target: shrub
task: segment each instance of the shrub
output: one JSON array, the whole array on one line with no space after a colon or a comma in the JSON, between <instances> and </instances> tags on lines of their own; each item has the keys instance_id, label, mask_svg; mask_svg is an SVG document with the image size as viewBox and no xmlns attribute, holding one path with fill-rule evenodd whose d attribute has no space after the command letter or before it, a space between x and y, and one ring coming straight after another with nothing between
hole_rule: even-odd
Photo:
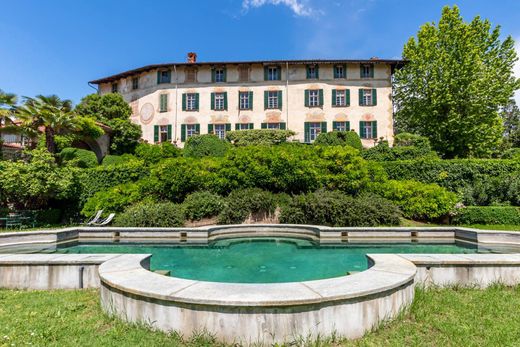
<instances>
[{"instance_id":1,"label":"shrub","mask_svg":"<svg viewBox=\"0 0 520 347\"><path fill-rule=\"evenodd\" d=\"M356 132L352 131L346 131L342 132L338 131L331 131L333 132L323 133L319 134L314 143L316 145L345 146L344 145L350 146L359 150L362 150L362 145L361 140Z\"/></svg>"},{"instance_id":2,"label":"shrub","mask_svg":"<svg viewBox=\"0 0 520 347\"><path fill-rule=\"evenodd\" d=\"M245 221L249 216L258 217L261 219L273 214L276 208L276 201L272 193L256 188L237 190L230 193L226 200L228 202L219 215L218 220L218 224L239 224Z\"/></svg>"},{"instance_id":3,"label":"shrub","mask_svg":"<svg viewBox=\"0 0 520 347\"><path fill-rule=\"evenodd\" d=\"M390 180L384 183L374 184L373 191L397 205L402 211L404 216L411 219L420 220L434 220L448 215L454 208L458 200L457 195L435 184L426 184L414 181L400 181Z\"/></svg>"},{"instance_id":4,"label":"shrub","mask_svg":"<svg viewBox=\"0 0 520 347\"><path fill-rule=\"evenodd\" d=\"M420 148L424 148L431 151L431 147L429 139L426 137L410 133L404 132L395 135L394 140L394 147L407 147L412 146Z\"/></svg>"},{"instance_id":5,"label":"shrub","mask_svg":"<svg viewBox=\"0 0 520 347\"><path fill-rule=\"evenodd\" d=\"M146 165L155 164L164 159L168 158L179 157L181 154L181 150L169 142L165 142L158 145L149 144L141 143L136 147L135 152L135 156L143 160Z\"/></svg>"},{"instance_id":6,"label":"shrub","mask_svg":"<svg viewBox=\"0 0 520 347\"><path fill-rule=\"evenodd\" d=\"M123 212L126 207L135 203L143 199L143 197L140 193L138 185L135 183L127 183L125 184L118 185L109 189L97 192L91 197L87 201L83 207L81 214L84 216L89 217L95 214L99 210L103 210L105 214L112 213Z\"/></svg>"},{"instance_id":7,"label":"shrub","mask_svg":"<svg viewBox=\"0 0 520 347\"><path fill-rule=\"evenodd\" d=\"M460 210L460 211L453 219L452 224L503 224L520 225L520 208L507 206L491 206L487 207L475 206L471 206Z\"/></svg>"},{"instance_id":8,"label":"shrub","mask_svg":"<svg viewBox=\"0 0 520 347\"><path fill-rule=\"evenodd\" d=\"M64 149L59 153L59 157L62 163L66 163L72 166L83 168L90 168L98 166L97 158L94 152L82 149L69 147Z\"/></svg>"},{"instance_id":9,"label":"shrub","mask_svg":"<svg viewBox=\"0 0 520 347\"><path fill-rule=\"evenodd\" d=\"M187 196L182 205L184 211L184 215L185 219L192 221L196 221L200 220L204 218L208 218L216 216L221 212L225 205L224 199L221 196L205 191L193 193Z\"/></svg>"},{"instance_id":10,"label":"shrub","mask_svg":"<svg viewBox=\"0 0 520 347\"><path fill-rule=\"evenodd\" d=\"M122 213L116 216L114 222L114 226L125 227L176 227L183 226L184 224L182 209L180 205L168 202L158 203L142 203L129 207Z\"/></svg>"},{"instance_id":11,"label":"shrub","mask_svg":"<svg viewBox=\"0 0 520 347\"><path fill-rule=\"evenodd\" d=\"M127 163L131 161L139 161L134 155L128 154L125 154L121 155L106 155L103 160L101 165L106 166L113 166L122 165Z\"/></svg>"},{"instance_id":12,"label":"shrub","mask_svg":"<svg viewBox=\"0 0 520 347\"><path fill-rule=\"evenodd\" d=\"M52 208L54 209L37 210L34 214L34 218L36 226L47 226L56 225L60 223L62 221L63 211L60 209Z\"/></svg>"},{"instance_id":13,"label":"shrub","mask_svg":"<svg viewBox=\"0 0 520 347\"><path fill-rule=\"evenodd\" d=\"M203 135L193 136L188 139L185 145L184 150L184 156L192 158L199 158L207 156L220 157L224 156L230 147L229 143L225 141L220 139L214 135L209 134Z\"/></svg>"},{"instance_id":14,"label":"shrub","mask_svg":"<svg viewBox=\"0 0 520 347\"><path fill-rule=\"evenodd\" d=\"M233 131L227 132L226 136L227 140L231 142L236 146L263 145L270 145L282 143L286 142L289 137L297 134L293 131L289 130L267 129L253 129L251 130L247 130Z\"/></svg>"},{"instance_id":15,"label":"shrub","mask_svg":"<svg viewBox=\"0 0 520 347\"><path fill-rule=\"evenodd\" d=\"M503 159L513 159L519 161L520 161L520 148L511 148L507 150L501 155L502 160Z\"/></svg>"},{"instance_id":16,"label":"shrub","mask_svg":"<svg viewBox=\"0 0 520 347\"><path fill-rule=\"evenodd\" d=\"M467 185L460 190L463 197L463 203L466 205L477 205L481 206L507 204L516 205L520 205L520 174L509 174L495 177L483 175L477 175L473 185Z\"/></svg>"},{"instance_id":17,"label":"shrub","mask_svg":"<svg viewBox=\"0 0 520 347\"><path fill-rule=\"evenodd\" d=\"M292 201L287 206L282 208L280 219L280 223L325 225L338 227L359 226L398 225L400 222L400 210L389 201L380 197L371 195L363 195L355 198L337 191L319 191L317 192L295 196Z\"/></svg>"},{"instance_id":18,"label":"shrub","mask_svg":"<svg viewBox=\"0 0 520 347\"><path fill-rule=\"evenodd\" d=\"M407 133L402 133L398 135L397 134L394 143L394 147L389 147L388 141L381 141L374 147L365 150L361 153L364 159L376 161L391 161L398 160L421 159L425 160L428 159L434 160L439 158L433 150L432 152L428 139L424 137Z\"/></svg>"}]
</instances>

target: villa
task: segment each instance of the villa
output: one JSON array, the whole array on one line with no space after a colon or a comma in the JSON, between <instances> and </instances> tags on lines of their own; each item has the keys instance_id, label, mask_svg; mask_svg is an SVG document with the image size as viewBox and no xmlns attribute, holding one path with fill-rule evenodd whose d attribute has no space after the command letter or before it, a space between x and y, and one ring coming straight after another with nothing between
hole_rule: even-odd
<instances>
[{"instance_id":1,"label":"villa","mask_svg":"<svg viewBox=\"0 0 520 347\"><path fill-rule=\"evenodd\" d=\"M150 65L88 82L97 85L99 94L120 93L132 108L132 121L142 126L144 140L150 143L173 142L182 147L188 138L195 135L212 133L223 139L228 131L250 129L289 129L296 132L294 140L308 143L313 142L320 133L333 130L342 131L354 131L359 134L365 147L373 146L377 139L382 138L392 143L393 131L392 76L396 68L402 67L403 61L374 58L366 60L297 60L218 62L198 62L196 53L188 53L187 63L177 63Z\"/></svg>"}]
</instances>

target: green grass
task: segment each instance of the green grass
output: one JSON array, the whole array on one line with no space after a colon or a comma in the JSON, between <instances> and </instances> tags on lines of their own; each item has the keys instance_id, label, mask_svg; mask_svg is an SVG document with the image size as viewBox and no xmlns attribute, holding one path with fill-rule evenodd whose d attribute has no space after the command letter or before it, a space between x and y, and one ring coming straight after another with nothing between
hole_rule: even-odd
<instances>
[{"instance_id":1,"label":"green grass","mask_svg":"<svg viewBox=\"0 0 520 347\"><path fill-rule=\"evenodd\" d=\"M510 225L504 224L494 225L476 224L474 225L464 225L464 227L481 229L492 230L515 231L520 231L520 225Z\"/></svg>"},{"instance_id":2,"label":"green grass","mask_svg":"<svg viewBox=\"0 0 520 347\"><path fill-rule=\"evenodd\" d=\"M520 316L517 311L520 306L520 287L510 287L494 286L486 290L454 288L446 289L416 290L416 299L411 308L394 321L384 324L377 330L358 340L350 341L329 338L318 341L306 341L305 345L324 346L507 346L518 345L520 340ZM98 290L72 291L18 291L0 290L0 346L22 345L47 346L219 346L208 334L188 337L152 331L145 327L125 323L102 312L99 303Z\"/></svg>"}]
</instances>

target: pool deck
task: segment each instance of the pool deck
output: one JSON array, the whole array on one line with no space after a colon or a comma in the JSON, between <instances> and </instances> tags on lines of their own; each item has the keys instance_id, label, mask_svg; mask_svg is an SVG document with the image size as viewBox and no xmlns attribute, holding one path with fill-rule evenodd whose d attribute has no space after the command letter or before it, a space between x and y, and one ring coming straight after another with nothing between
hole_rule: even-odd
<instances>
[{"instance_id":1,"label":"pool deck","mask_svg":"<svg viewBox=\"0 0 520 347\"><path fill-rule=\"evenodd\" d=\"M0 287L32 289L87 288L100 287L102 307L107 311L129 321L149 324L156 328L167 331L176 330L188 336L204 329L216 335L219 340L230 343L237 342L242 344L287 342L302 337L328 336L333 334L349 338L358 338L384 321L395 317L413 302L415 286L451 286L456 285L485 287L495 283L514 285L520 283L520 254L368 254L370 269L351 275L314 281L256 284L207 282L164 276L150 271L150 254L0 254ZM111 239L134 241L141 239L166 238L178 243L205 242L229 237L256 236L287 236L314 240L322 243L343 242L412 240L418 242L449 238L473 241L482 244L520 245L520 233L451 227L421 228L334 228L314 226L280 225L241 225L194 228L70 228L62 230L0 234L0 246L27 245L34 243L54 244L58 242L74 240Z\"/></svg>"}]
</instances>

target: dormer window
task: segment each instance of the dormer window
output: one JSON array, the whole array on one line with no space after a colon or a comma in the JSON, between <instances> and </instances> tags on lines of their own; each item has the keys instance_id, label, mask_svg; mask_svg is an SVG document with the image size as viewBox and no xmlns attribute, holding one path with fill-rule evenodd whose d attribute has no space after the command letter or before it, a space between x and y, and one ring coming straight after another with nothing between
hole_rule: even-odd
<instances>
[{"instance_id":1,"label":"dormer window","mask_svg":"<svg viewBox=\"0 0 520 347\"><path fill-rule=\"evenodd\" d=\"M318 79L319 77L319 69L317 65L308 65L307 68L307 79Z\"/></svg>"},{"instance_id":2,"label":"dormer window","mask_svg":"<svg viewBox=\"0 0 520 347\"><path fill-rule=\"evenodd\" d=\"M346 66L344 65L337 65L335 66L334 67L334 78L337 79L346 78Z\"/></svg>"},{"instance_id":3,"label":"dormer window","mask_svg":"<svg viewBox=\"0 0 520 347\"><path fill-rule=\"evenodd\" d=\"M224 68L216 68L214 69L213 70L213 81L219 83L226 82L226 69Z\"/></svg>"},{"instance_id":4,"label":"dormer window","mask_svg":"<svg viewBox=\"0 0 520 347\"><path fill-rule=\"evenodd\" d=\"M264 69L264 79L270 81L280 80L281 78L281 70L279 66L266 66Z\"/></svg>"},{"instance_id":5,"label":"dormer window","mask_svg":"<svg viewBox=\"0 0 520 347\"><path fill-rule=\"evenodd\" d=\"M374 76L374 65L372 64L362 64L360 70L360 77L363 78L373 78Z\"/></svg>"}]
</instances>

